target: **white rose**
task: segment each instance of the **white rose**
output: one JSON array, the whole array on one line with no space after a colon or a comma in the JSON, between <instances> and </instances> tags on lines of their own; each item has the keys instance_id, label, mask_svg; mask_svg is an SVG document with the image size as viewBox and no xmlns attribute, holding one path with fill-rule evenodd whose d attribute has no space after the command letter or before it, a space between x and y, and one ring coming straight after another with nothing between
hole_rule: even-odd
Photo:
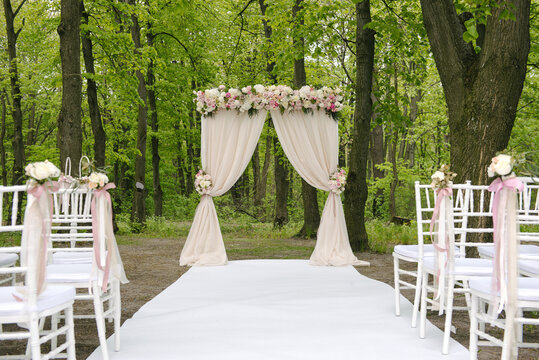
<instances>
[{"instance_id":1,"label":"white rose","mask_svg":"<svg viewBox=\"0 0 539 360\"><path fill-rule=\"evenodd\" d=\"M99 173L93 172L92 172L89 177L89 182L96 184L98 184L100 182L100 178Z\"/></svg>"},{"instance_id":2,"label":"white rose","mask_svg":"<svg viewBox=\"0 0 539 360\"><path fill-rule=\"evenodd\" d=\"M243 111L247 111L251 108L252 104L251 102L247 101L241 106L240 110Z\"/></svg>"},{"instance_id":3,"label":"white rose","mask_svg":"<svg viewBox=\"0 0 539 360\"><path fill-rule=\"evenodd\" d=\"M261 93L265 91L265 87L263 85L259 84L258 84L254 86L254 88L257 93Z\"/></svg>"},{"instance_id":4,"label":"white rose","mask_svg":"<svg viewBox=\"0 0 539 360\"><path fill-rule=\"evenodd\" d=\"M492 161L494 164L494 169L497 174L504 176L504 175L508 175L511 173L512 169L512 157L508 155L501 154L492 159Z\"/></svg>"},{"instance_id":5,"label":"white rose","mask_svg":"<svg viewBox=\"0 0 539 360\"><path fill-rule=\"evenodd\" d=\"M102 187L109 182L108 176L106 174L102 173L100 173L99 176L99 185Z\"/></svg>"},{"instance_id":6,"label":"white rose","mask_svg":"<svg viewBox=\"0 0 539 360\"><path fill-rule=\"evenodd\" d=\"M236 97L241 95L241 91L237 89L229 89L229 93L230 93L232 97Z\"/></svg>"},{"instance_id":7,"label":"white rose","mask_svg":"<svg viewBox=\"0 0 539 360\"><path fill-rule=\"evenodd\" d=\"M55 165L47 160L46 159L44 163L47 165L49 172L49 176L47 177L56 177L60 176L61 172Z\"/></svg>"},{"instance_id":8,"label":"white rose","mask_svg":"<svg viewBox=\"0 0 539 360\"><path fill-rule=\"evenodd\" d=\"M31 172L31 176L35 178L37 180L43 180L48 178L50 174L49 168L47 164L44 162L39 162L35 163Z\"/></svg>"},{"instance_id":9,"label":"white rose","mask_svg":"<svg viewBox=\"0 0 539 360\"><path fill-rule=\"evenodd\" d=\"M220 95L220 93L218 89L214 88L215 89L208 90L206 94L211 97L216 98Z\"/></svg>"},{"instance_id":10,"label":"white rose","mask_svg":"<svg viewBox=\"0 0 539 360\"><path fill-rule=\"evenodd\" d=\"M310 86L306 86L308 85L304 86L299 90L299 94L300 96L305 98L306 97L310 94L311 90Z\"/></svg>"},{"instance_id":11,"label":"white rose","mask_svg":"<svg viewBox=\"0 0 539 360\"><path fill-rule=\"evenodd\" d=\"M444 173L440 171L436 171L431 177L432 180L436 181L443 181L445 176L444 177Z\"/></svg>"}]
</instances>

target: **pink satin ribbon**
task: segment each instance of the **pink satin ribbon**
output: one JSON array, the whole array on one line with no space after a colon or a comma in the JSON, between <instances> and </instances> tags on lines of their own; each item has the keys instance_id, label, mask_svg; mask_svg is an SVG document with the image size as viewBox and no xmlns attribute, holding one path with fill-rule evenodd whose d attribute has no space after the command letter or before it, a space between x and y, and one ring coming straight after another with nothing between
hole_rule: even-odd
<instances>
[{"instance_id":1,"label":"pink satin ribbon","mask_svg":"<svg viewBox=\"0 0 539 360\"><path fill-rule=\"evenodd\" d=\"M436 190L437 197L430 224L430 231L431 241L436 252L448 252L449 246L449 235L446 230L445 237L445 248L441 247L432 240L433 236L433 229L436 221L439 217L440 209L443 198L446 197L448 198L452 196L452 188L441 188ZM438 284L441 272L440 268L438 266L436 277ZM444 268L447 266L447 256L445 261ZM438 290L435 296L436 298L438 295Z\"/></svg>"},{"instance_id":2,"label":"pink satin ribbon","mask_svg":"<svg viewBox=\"0 0 539 360\"><path fill-rule=\"evenodd\" d=\"M493 277L493 288L496 292L500 291L501 277L502 276L500 266L500 250L503 244L503 240L497 232L497 228L496 223L500 198L499 195L501 189L506 188L522 192L524 188L523 182L514 177L504 180L498 178L493 181L488 188L489 192L494 192L493 206L492 210L493 214L493 224L495 255L495 261L493 267L494 276Z\"/></svg>"},{"instance_id":3,"label":"pink satin ribbon","mask_svg":"<svg viewBox=\"0 0 539 360\"><path fill-rule=\"evenodd\" d=\"M96 209L96 199L102 196L104 196L109 206L112 206L111 199L110 195L107 190L116 188L115 183L109 183L100 189L93 190L94 192L91 204L92 224L92 230L93 242L94 254L96 262L97 267L104 272L104 275L102 287L102 291L105 292L107 291L108 280L110 271L110 263L112 250L108 249L105 266L104 269L101 261L100 248L99 229L97 216Z\"/></svg>"}]
</instances>

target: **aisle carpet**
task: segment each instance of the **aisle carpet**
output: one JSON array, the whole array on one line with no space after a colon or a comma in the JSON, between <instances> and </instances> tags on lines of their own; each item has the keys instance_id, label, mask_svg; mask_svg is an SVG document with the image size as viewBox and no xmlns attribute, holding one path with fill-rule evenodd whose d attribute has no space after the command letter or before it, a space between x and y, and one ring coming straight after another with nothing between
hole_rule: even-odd
<instances>
[{"instance_id":1,"label":"aisle carpet","mask_svg":"<svg viewBox=\"0 0 539 360\"><path fill-rule=\"evenodd\" d=\"M441 356L442 332L429 323L427 327L427 339L419 339L417 329L410 328L411 304L403 298L402 317L395 317L393 287L363 276L352 267L323 267L311 266L305 260L248 260L230 262L227 266L205 267L193 267L177 281L144 306L130 319L125 322L121 329L122 347L120 352L114 352L112 338L109 338L109 350L112 360L185 359L189 360L242 359L320 359L329 360L354 359L468 359L468 350L454 340L450 342L450 356ZM98 348L88 359L102 359Z\"/></svg>"}]
</instances>

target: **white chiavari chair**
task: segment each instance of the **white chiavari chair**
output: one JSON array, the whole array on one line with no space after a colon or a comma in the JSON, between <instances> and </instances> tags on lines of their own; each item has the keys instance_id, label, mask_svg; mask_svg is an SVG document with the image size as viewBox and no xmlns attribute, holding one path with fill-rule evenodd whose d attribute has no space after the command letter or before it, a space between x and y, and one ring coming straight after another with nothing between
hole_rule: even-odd
<instances>
[{"instance_id":1,"label":"white chiavari chair","mask_svg":"<svg viewBox=\"0 0 539 360\"><path fill-rule=\"evenodd\" d=\"M105 276L104 269L100 269L97 264L105 264L108 251L105 241L100 241L99 246L100 259L96 259L96 253L93 247L86 248L80 247L52 249L54 262L47 267L47 279L50 283L72 285L78 290L75 300L80 301L93 301L94 314L75 314L75 319L95 319L103 358L105 360L109 358L106 336L105 320L114 321L114 329L115 351L119 351L120 347L121 302L120 289L120 281L111 274ZM60 196L55 197L54 207L53 226L57 233L52 235L53 243L63 241L70 243L88 242L93 240L92 217L90 209L93 195L92 191L81 189L59 190ZM104 233L104 225L101 223L99 237L103 239L110 235ZM108 278L106 290L103 291L104 278ZM97 221L106 221L103 213ZM53 317L53 328L59 319ZM65 203L68 198L67 206Z\"/></svg>"},{"instance_id":2,"label":"white chiavari chair","mask_svg":"<svg viewBox=\"0 0 539 360\"><path fill-rule=\"evenodd\" d=\"M434 210L436 199L436 193L430 184L421 184L417 180L414 185L415 193L418 245L396 245L393 252L394 266L395 310L396 316L400 316L400 304L401 290L410 289L415 290L412 318L412 327L416 327L420 298L421 282L422 278L416 274L421 274L423 261L424 256L434 256L434 248L429 240L430 236L429 231L430 220ZM456 214L456 222L459 223L462 218L458 215L462 210L464 206L464 194L463 185L458 184L453 186L454 213ZM417 264L417 268L413 270L407 270L401 267L401 261L410 263ZM411 281L402 278L403 275L412 278Z\"/></svg>"},{"instance_id":3,"label":"white chiavari chair","mask_svg":"<svg viewBox=\"0 0 539 360\"><path fill-rule=\"evenodd\" d=\"M39 246L42 240L42 228L50 220L35 212L30 212L27 207L24 220L27 233L25 236L27 240L21 247L21 256L26 258L25 266L21 266L6 268L0 268L0 273L25 273L25 285L20 287L10 286L0 286L0 324L18 324L22 330L0 332L0 340L28 340L27 353L22 358L35 360L62 357L73 360L75 359L75 345L73 315L73 305L75 294L75 288L67 286L46 286L41 294L38 294L39 280L41 271L37 265L42 255L46 257L47 252L45 247L42 254ZM43 321L46 317L53 316L59 313L64 313L65 326L43 330ZM55 346L46 354L42 354L42 345L50 341L56 340L60 335L65 336L65 341L59 346ZM6 252L12 249L0 248L0 252ZM1 358L15 358L9 355ZM14 197L13 202L17 202L18 198Z\"/></svg>"},{"instance_id":4,"label":"white chiavari chair","mask_svg":"<svg viewBox=\"0 0 539 360\"><path fill-rule=\"evenodd\" d=\"M472 185L468 183L464 185L464 208L458 216L462 216L461 225L455 227L455 237L449 237L449 249L447 257L447 277L443 298L446 303L440 304L428 297L428 293L433 293L437 290L434 285L430 285L429 276L434 280L438 271L437 265L434 257L423 257L422 279L420 325L419 334L421 338L425 338L427 303L434 307L443 306L445 313L444 335L442 345L442 354L449 354L449 340L452 327L452 315L454 310L469 310L470 302L469 288L467 283L469 279L476 277L484 277L492 275L492 259L470 258L466 256L466 248L471 247L480 247L486 245L476 240L476 236L468 236L472 234L492 232L492 228L484 221L481 226L475 225L478 221L472 221L472 218L484 218L492 215L491 206L492 195L488 190L487 186ZM466 301L466 306L454 306L455 294L464 294Z\"/></svg>"}]
</instances>

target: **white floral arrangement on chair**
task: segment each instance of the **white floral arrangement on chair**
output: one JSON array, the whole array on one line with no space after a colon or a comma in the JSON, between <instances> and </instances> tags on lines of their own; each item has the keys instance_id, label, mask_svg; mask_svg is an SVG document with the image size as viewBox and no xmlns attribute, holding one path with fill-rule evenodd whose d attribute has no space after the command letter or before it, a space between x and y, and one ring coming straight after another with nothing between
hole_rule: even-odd
<instances>
[{"instance_id":1,"label":"white floral arrangement on chair","mask_svg":"<svg viewBox=\"0 0 539 360\"><path fill-rule=\"evenodd\" d=\"M516 162L515 158L513 156L505 154L499 154L491 159L491 163L487 170L489 178L490 177L500 176L505 177L512 175L514 175L513 168Z\"/></svg>"},{"instance_id":2,"label":"white floral arrangement on chair","mask_svg":"<svg viewBox=\"0 0 539 360\"><path fill-rule=\"evenodd\" d=\"M97 189L105 187L105 185L109 182L109 178L108 177L105 173L97 172L92 172L87 178L87 184L90 189Z\"/></svg>"},{"instance_id":3,"label":"white floral arrangement on chair","mask_svg":"<svg viewBox=\"0 0 539 360\"><path fill-rule=\"evenodd\" d=\"M213 184L211 176L202 170L199 170L195 176L195 188L198 193L202 195L208 194L211 190L213 188Z\"/></svg>"},{"instance_id":4,"label":"white floral arrangement on chair","mask_svg":"<svg viewBox=\"0 0 539 360\"><path fill-rule=\"evenodd\" d=\"M44 184L48 181L53 181L51 180L60 176L61 172L55 165L47 160L41 162L37 162L29 163L25 168L25 174L30 178L27 182L27 185L32 187L38 185Z\"/></svg>"},{"instance_id":5,"label":"white floral arrangement on chair","mask_svg":"<svg viewBox=\"0 0 539 360\"><path fill-rule=\"evenodd\" d=\"M203 91L193 92L197 97L194 99L197 111L205 115L210 115L219 109L234 110L241 112L249 112L261 110L281 109L281 111L291 111L295 110L310 111L318 109L323 110L332 115L341 110L344 106L342 102L343 98L341 89L337 88L322 87L321 89L316 89L310 86L304 86L298 90L293 90L291 87L282 85L273 85L268 87L258 84L254 86L248 86L241 89L229 88L227 91L224 85L211 89L207 89Z\"/></svg>"},{"instance_id":6,"label":"white floral arrangement on chair","mask_svg":"<svg viewBox=\"0 0 539 360\"><path fill-rule=\"evenodd\" d=\"M450 171L450 166L444 163L431 177L432 181L431 186L434 189L438 189L447 188L453 185L453 179L458 175L455 173Z\"/></svg>"},{"instance_id":7,"label":"white floral arrangement on chair","mask_svg":"<svg viewBox=\"0 0 539 360\"><path fill-rule=\"evenodd\" d=\"M340 168L332 174L330 176L329 182L328 183L331 191L338 195L338 194L342 193L345 189L346 182L346 178L347 174L345 169L341 168Z\"/></svg>"}]
</instances>

